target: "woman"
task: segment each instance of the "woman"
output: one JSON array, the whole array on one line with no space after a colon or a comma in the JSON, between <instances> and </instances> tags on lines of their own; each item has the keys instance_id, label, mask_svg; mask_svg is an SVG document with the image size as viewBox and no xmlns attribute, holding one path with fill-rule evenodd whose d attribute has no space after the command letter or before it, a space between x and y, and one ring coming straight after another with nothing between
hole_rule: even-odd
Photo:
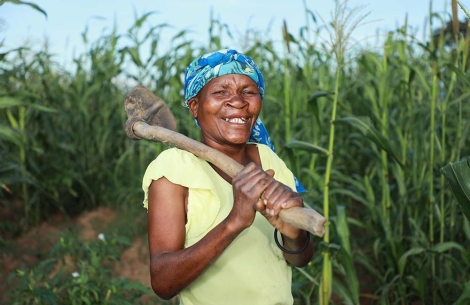
<instances>
[{"instance_id":1,"label":"woman","mask_svg":"<svg viewBox=\"0 0 470 305\"><path fill-rule=\"evenodd\" d=\"M258 67L249 57L234 50L222 50L200 56L190 64L185 75L185 103L201 130L203 143L226 154L245 166L239 174L232 179L217 167L187 152L174 148L164 151L149 166L144 177L143 186L146 196L144 203L148 209L151 284L156 294L165 299L169 299L179 294L182 304L292 304L291 281L291 266L304 266L311 260L313 249L309 234L283 222L278 216L281 209L304 205L296 189L295 178L269 146L260 143L271 144L259 117L264 93L264 80ZM282 245L276 246L275 237L282 238Z\"/></svg>"}]
</instances>

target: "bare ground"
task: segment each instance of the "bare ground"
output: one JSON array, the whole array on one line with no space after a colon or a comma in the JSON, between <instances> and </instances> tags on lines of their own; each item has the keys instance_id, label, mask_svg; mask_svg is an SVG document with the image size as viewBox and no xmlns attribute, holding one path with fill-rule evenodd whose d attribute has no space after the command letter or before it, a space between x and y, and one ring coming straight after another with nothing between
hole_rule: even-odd
<instances>
[{"instance_id":1,"label":"bare ground","mask_svg":"<svg viewBox=\"0 0 470 305\"><path fill-rule=\"evenodd\" d=\"M57 216L51 220L42 222L39 226L33 228L20 237L14 240L6 238L9 249L0 253L0 300L4 293L3 289L9 273L21 268L32 266L47 258L52 247L58 239L64 227L72 225L68 221L64 221L63 217ZM133 281L137 281L150 288L149 265L148 267L149 257L146 239L144 237L134 239L131 246L122 252L119 263L115 267L117 277L125 277ZM118 216L118 212L106 207L100 207L95 210L83 214L72 220L73 225L77 227L81 238L84 241L97 238L102 229L108 225L114 218ZM61 263L56 266L56 271L63 267ZM66 258L66 265L68 265Z\"/></svg>"}]
</instances>

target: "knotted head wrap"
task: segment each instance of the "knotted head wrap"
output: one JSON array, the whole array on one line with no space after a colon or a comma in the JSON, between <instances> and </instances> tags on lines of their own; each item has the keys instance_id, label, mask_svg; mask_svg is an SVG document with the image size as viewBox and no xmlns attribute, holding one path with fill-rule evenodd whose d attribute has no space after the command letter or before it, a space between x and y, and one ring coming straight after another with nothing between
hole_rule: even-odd
<instances>
[{"instance_id":1,"label":"knotted head wrap","mask_svg":"<svg viewBox=\"0 0 470 305\"><path fill-rule=\"evenodd\" d=\"M233 49L224 49L218 51L202 55L194 60L188 67L185 74L185 85L184 89L185 101L184 103L186 107L188 102L191 98L195 97L204 86L213 79L220 76L231 74L241 74L249 76L257 85L261 98L263 99L265 90L264 79L259 68L251 58Z\"/></svg>"},{"instance_id":2,"label":"knotted head wrap","mask_svg":"<svg viewBox=\"0 0 470 305\"><path fill-rule=\"evenodd\" d=\"M220 76L231 74L240 74L249 76L257 85L262 100L265 94L265 86L263 76L258 66L250 57L239 52L233 49L224 49L217 51L202 55L195 59L188 67L185 74L184 87L184 94L185 100L183 105L188 108L188 101L197 95L203 87L213 79ZM273 152L276 152L275 148L264 125L259 117L258 117L253 128L249 141L252 142L264 144L270 147ZM297 178L294 177L298 194L306 191Z\"/></svg>"}]
</instances>

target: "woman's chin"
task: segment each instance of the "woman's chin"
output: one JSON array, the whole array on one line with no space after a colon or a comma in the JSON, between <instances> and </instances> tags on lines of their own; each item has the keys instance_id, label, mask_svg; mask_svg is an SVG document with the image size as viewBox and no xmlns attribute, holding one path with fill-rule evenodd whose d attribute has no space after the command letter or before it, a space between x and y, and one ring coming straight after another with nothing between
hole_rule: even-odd
<instances>
[{"instance_id":1,"label":"woman's chin","mask_svg":"<svg viewBox=\"0 0 470 305\"><path fill-rule=\"evenodd\" d=\"M243 135L245 136L229 137L225 139L230 143L232 143L236 145L243 144L244 144L249 140L250 136L249 136Z\"/></svg>"}]
</instances>

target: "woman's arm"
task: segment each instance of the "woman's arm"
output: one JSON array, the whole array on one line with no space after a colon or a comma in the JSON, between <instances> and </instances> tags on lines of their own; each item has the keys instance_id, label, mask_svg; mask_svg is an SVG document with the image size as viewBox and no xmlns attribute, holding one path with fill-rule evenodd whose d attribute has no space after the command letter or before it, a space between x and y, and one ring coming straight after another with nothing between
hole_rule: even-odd
<instances>
[{"instance_id":1,"label":"woman's arm","mask_svg":"<svg viewBox=\"0 0 470 305\"><path fill-rule=\"evenodd\" d=\"M307 236L308 232L301 230L283 222L281 218L277 216L282 209L287 209L293 207L303 207L303 201L299 194L284 184L272 178L266 189L261 196L262 200L256 205L255 209L262 213L272 225L282 233L284 248L291 251L296 251L302 248L307 241ZM297 254L288 254L284 252L284 256L287 262L296 267L302 267L309 263L313 255L313 243L310 237L309 239L307 247L301 252ZM272 177L274 176L274 170L267 170L266 172Z\"/></svg>"},{"instance_id":2,"label":"woman's arm","mask_svg":"<svg viewBox=\"0 0 470 305\"><path fill-rule=\"evenodd\" d=\"M267 186L269 178L262 169L253 165L244 168L232 181L234 196L233 208L227 217L199 241L190 247L184 249L185 235L185 204L187 189L183 186L174 184L164 177L152 182L149 188L148 201L148 235L150 254L150 270L152 287L155 293L164 299L169 299L175 296L190 284L219 257L222 253L241 232L252 224L256 213L254 206Z\"/></svg>"},{"instance_id":3,"label":"woman's arm","mask_svg":"<svg viewBox=\"0 0 470 305\"><path fill-rule=\"evenodd\" d=\"M164 177L150 183L149 191L148 220L148 235L150 255L150 271L152 288L157 295L164 299L171 299L190 284L222 253L241 231L224 221L213 229L209 233L193 246L184 249L185 235L185 196L187 189L182 186L174 184Z\"/></svg>"},{"instance_id":4,"label":"woman's arm","mask_svg":"<svg viewBox=\"0 0 470 305\"><path fill-rule=\"evenodd\" d=\"M306 265L311 261L313 254L313 242L311 237L308 239L308 243L305 249L301 252L297 254L291 254L283 253L286 260L292 265L298 267L302 267ZM297 239L291 239L282 234L283 243L283 247L287 249L287 250L296 251L302 248L306 244L307 240L307 236L308 232L305 231L301 231Z\"/></svg>"}]
</instances>

